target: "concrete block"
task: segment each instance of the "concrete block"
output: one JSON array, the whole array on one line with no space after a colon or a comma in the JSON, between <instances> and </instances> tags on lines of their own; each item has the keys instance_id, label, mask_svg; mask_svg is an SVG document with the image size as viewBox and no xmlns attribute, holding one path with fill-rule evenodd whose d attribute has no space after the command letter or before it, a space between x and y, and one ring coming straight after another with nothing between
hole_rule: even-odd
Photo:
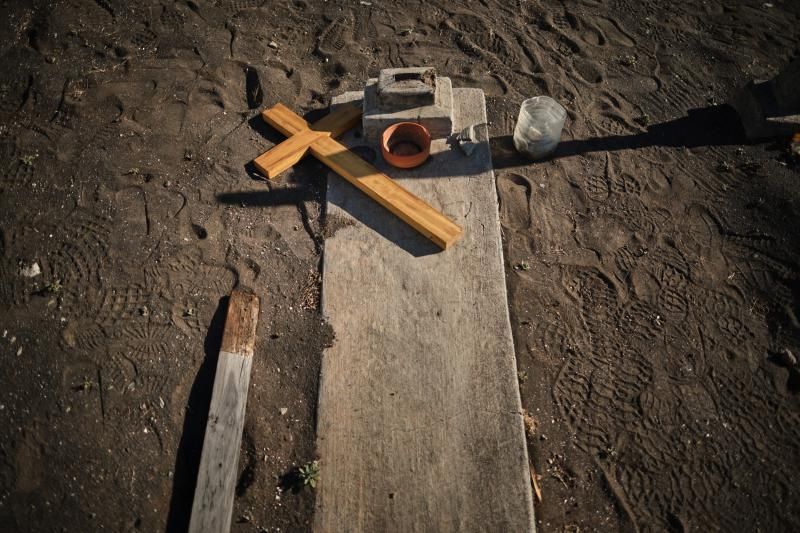
<instances>
[{"instance_id":1,"label":"concrete block","mask_svg":"<svg viewBox=\"0 0 800 533\"><path fill-rule=\"evenodd\" d=\"M383 69L378 78L369 79L364 92L362 121L365 137L373 141L377 141L386 127L398 122L415 122L427 127L433 139L447 137L453 133L453 91L450 78L436 76L434 69L428 68Z\"/></svg>"},{"instance_id":2,"label":"concrete block","mask_svg":"<svg viewBox=\"0 0 800 533\"><path fill-rule=\"evenodd\" d=\"M430 105L436 105L437 78L434 68L407 68L385 69L380 72L377 86L378 98L382 106L395 109L400 109Z\"/></svg>"}]
</instances>

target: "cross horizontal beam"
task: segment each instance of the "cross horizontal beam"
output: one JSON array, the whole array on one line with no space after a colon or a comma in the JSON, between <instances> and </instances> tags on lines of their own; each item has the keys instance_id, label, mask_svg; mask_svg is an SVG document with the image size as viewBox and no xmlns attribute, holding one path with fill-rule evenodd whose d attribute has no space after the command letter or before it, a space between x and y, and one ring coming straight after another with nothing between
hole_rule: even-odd
<instances>
[{"instance_id":1,"label":"cross horizontal beam","mask_svg":"<svg viewBox=\"0 0 800 533\"><path fill-rule=\"evenodd\" d=\"M290 138L253 161L255 165L271 179L297 162L309 151L313 156L441 248L446 249L459 239L463 229L425 202L401 186L333 138L357 124L362 112L348 103L311 126L302 118L282 104L277 105L262 112L262 118L269 124Z\"/></svg>"},{"instance_id":2,"label":"cross horizontal beam","mask_svg":"<svg viewBox=\"0 0 800 533\"><path fill-rule=\"evenodd\" d=\"M361 109L351 105L343 106L335 112L329 114L309 127L304 120L280 104L271 109L275 110L276 118L303 131L296 135L290 135L290 138L271 149L254 160L254 165L270 179L274 179L281 173L300 161L306 154L308 148L319 136L327 136L338 137L361 122Z\"/></svg>"}]
</instances>

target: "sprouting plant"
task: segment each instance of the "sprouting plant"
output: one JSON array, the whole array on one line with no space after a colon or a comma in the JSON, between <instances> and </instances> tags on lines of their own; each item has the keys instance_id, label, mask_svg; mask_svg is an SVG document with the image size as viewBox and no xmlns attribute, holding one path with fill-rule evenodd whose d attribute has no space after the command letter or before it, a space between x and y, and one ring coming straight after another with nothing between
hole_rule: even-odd
<instances>
[{"instance_id":1,"label":"sprouting plant","mask_svg":"<svg viewBox=\"0 0 800 533\"><path fill-rule=\"evenodd\" d=\"M61 281L57 279L57 280L47 284L45 287L45 289L48 293L55 294L59 293L62 289Z\"/></svg>"},{"instance_id":2,"label":"sprouting plant","mask_svg":"<svg viewBox=\"0 0 800 533\"><path fill-rule=\"evenodd\" d=\"M30 167L31 166L32 166L34 161L38 154L30 154L32 155L27 155L20 157L20 162L26 166Z\"/></svg>"},{"instance_id":3,"label":"sprouting plant","mask_svg":"<svg viewBox=\"0 0 800 533\"><path fill-rule=\"evenodd\" d=\"M320 472L319 461L315 460L305 464L298 469L298 473L299 479L303 486L308 486L312 488L315 488L318 481Z\"/></svg>"}]
</instances>

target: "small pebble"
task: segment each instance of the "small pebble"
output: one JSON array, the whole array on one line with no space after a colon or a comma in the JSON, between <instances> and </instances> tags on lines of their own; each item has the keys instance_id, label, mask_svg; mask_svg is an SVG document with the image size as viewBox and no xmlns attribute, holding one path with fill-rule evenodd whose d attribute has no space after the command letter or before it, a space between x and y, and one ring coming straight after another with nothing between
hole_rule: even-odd
<instances>
[{"instance_id":1,"label":"small pebble","mask_svg":"<svg viewBox=\"0 0 800 533\"><path fill-rule=\"evenodd\" d=\"M23 267L20 269L20 273L22 276L30 278L35 277L41 274L41 269L37 261L28 267Z\"/></svg>"}]
</instances>

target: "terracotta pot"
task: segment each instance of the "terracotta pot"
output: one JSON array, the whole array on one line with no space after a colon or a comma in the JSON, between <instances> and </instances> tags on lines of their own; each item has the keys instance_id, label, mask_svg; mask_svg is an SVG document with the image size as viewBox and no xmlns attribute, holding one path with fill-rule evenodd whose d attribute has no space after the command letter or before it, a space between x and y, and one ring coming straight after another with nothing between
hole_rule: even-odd
<instances>
[{"instance_id":1,"label":"terracotta pot","mask_svg":"<svg viewBox=\"0 0 800 533\"><path fill-rule=\"evenodd\" d=\"M431 137L427 129L422 125L411 122L402 122L391 125L383 131L381 142L381 152L386 162L395 167L404 169L417 167L426 161L430 154Z\"/></svg>"}]
</instances>

